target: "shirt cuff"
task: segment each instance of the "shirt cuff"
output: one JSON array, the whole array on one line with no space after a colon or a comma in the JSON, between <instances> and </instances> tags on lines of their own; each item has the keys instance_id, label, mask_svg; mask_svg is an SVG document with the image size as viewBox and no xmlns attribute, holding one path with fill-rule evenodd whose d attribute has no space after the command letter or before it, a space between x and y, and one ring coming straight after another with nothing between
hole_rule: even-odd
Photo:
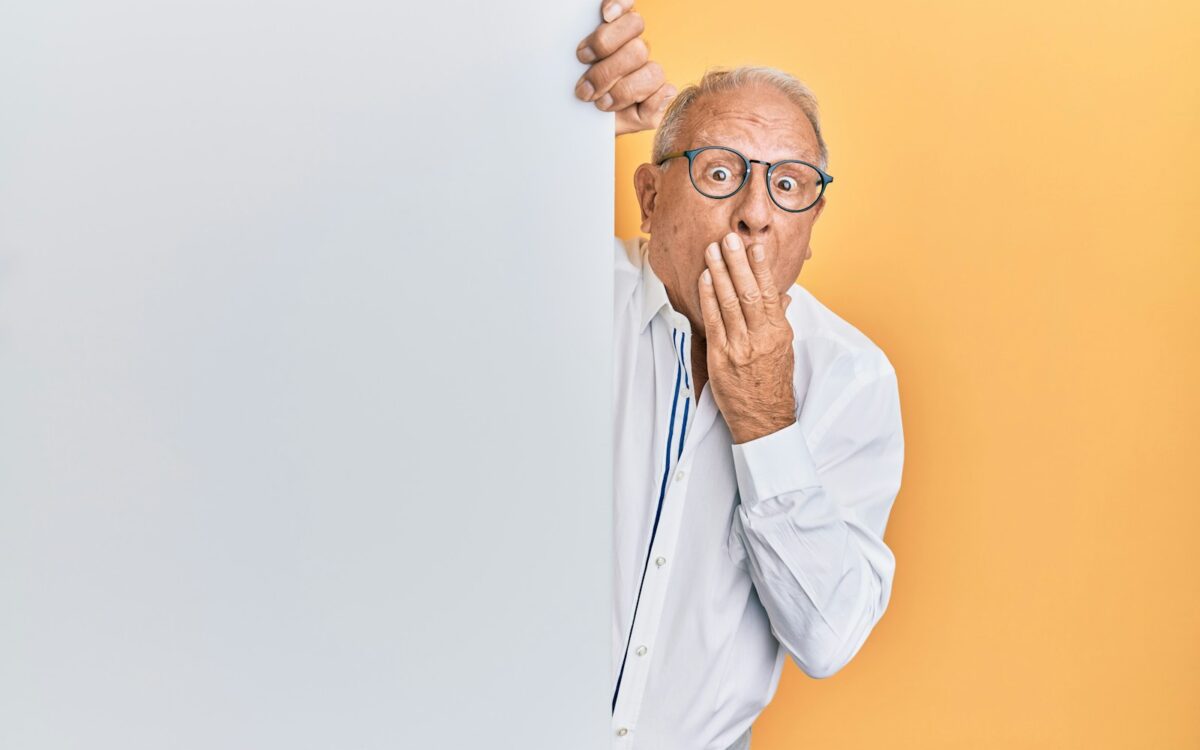
<instances>
[{"instance_id":1,"label":"shirt cuff","mask_svg":"<svg viewBox=\"0 0 1200 750\"><path fill-rule=\"evenodd\" d=\"M735 470L741 501L748 509L768 498L807 488L821 486L813 458L798 420L790 425L775 432L732 447Z\"/></svg>"}]
</instances>

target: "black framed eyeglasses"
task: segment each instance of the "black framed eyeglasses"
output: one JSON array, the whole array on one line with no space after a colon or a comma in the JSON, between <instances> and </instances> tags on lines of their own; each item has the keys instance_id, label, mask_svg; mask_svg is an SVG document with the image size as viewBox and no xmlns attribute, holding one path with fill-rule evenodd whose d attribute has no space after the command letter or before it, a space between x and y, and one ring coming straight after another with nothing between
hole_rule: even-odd
<instances>
[{"instance_id":1,"label":"black framed eyeglasses","mask_svg":"<svg viewBox=\"0 0 1200 750\"><path fill-rule=\"evenodd\" d=\"M769 196L778 207L789 212L797 213L809 210L821 199L827 185L835 179L815 165L799 160L781 160L773 163L749 158L731 148L719 146L705 146L664 155L656 164L660 165L672 158L687 157L689 164L689 175L694 188L704 196L717 199L727 198L737 193L746 183L754 162L766 166L765 178Z\"/></svg>"}]
</instances>

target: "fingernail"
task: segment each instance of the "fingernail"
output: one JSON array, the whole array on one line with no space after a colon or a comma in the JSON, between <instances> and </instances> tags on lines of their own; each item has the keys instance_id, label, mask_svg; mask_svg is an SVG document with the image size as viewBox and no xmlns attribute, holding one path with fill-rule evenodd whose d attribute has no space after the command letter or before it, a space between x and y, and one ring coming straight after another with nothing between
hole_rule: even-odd
<instances>
[{"instance_id":1,"label":"fingernail","mask_svg":"<svg viewBox=\"0 0 1200 750\"><path fill-rule=\"evenodd\" d=\"M739 236L735 234L728 235L728 245L731 249L736 250L742 249L742 245Z\"/></svg>"},{"instance_id":2,"label":"fingernail","mask_svg":"<svg viewBox=\"0 0 1200 750\"><path fill-rule=\"evenodd\" d=\"M761 245L755 245L752 251L754 259L757 261L762 261L764 257L764 253L763 249Z\"/></svg>"},{"instance_id":3,"label":"fingernail","mask_svg":"<svg viewBox=\"0 0 1200 750\"><path fill-rule=\"evenodd\" d=\"M586 63L592 63L596 58L596 53L588 46L586 46L579 49L579 58Z\"/></svg>"},{"instance_id":4,"label":"fingernail","mask_svg":"<svg viewBox=\"0 0 1200 750\"><path fill-rule=\"evenodd\" d=\"M715 243L711 243L707 249L707 253L710 258L714 260L720 260L720 251L719 246Z\"/></svg>"},{"instance_id":5,"label":"fingernail","mask_svg":"<svg viewBox=\"0 0 1200 750\"><path fill-rule=\"evenodd\" d=\"M584 79L577 83L576 90L581 99L590 100L594 94L595 90L592 84L585 79Z\"/></svg>"},{"instance_id":6,"label":"fingernail","mask_svg":"<svg viewBox=\"0 0 1200 750\"><path fill-rule=\"evenodd\" d=\"M622 14L624 9L619 3L613 2L604 8L602 13L603 17L606 22L611 22L617 18Z\"/></svg>"},{"instance_id":7,"label":"fingernail","mask_svg":"<svg viewBox=\"0 0 1200 750\"><path fill-rule=\"evenodd\" d=\"M598 100L599 105L602 109L606 109L611 106L613 102L613 97L607 93Z\"/></svg>"},{"instance_id":8,"label":"fingernail","mask_svg":"<svg viewBox=\"0 0 1200 750\"><path fill-rule=\"evenodd\" d=\"M702 279L705 284L711 284L711 273L709 269L705 269L701 276Z\"/></svg>"}]
</instances>

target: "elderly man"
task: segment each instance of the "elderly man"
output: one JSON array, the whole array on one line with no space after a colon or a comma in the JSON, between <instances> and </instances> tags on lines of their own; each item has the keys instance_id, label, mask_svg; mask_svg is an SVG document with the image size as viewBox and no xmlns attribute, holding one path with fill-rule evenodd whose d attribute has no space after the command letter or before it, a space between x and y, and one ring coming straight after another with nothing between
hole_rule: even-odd
<instances>
[{"instance_id":1,"label":"elderly man","mask_svg":"<svg viewBox=\"0 0 1200 750\"><path fill-rule=\"evenodd\" d=\"M752 67L712 71L677 95L648 55L641 18L623 0L606 4L603 23L580 44L576 57L589 65L575 94L616 115L617 134L657 127L651 163L640 165L634 178L645 238L615 242L615 497L612 746L661 750L748 749L751 724L774 695L787 653L812 678L835 675L860 649L888 606L896 560L882 537L902 477L903 441L896 372L877 345L794 282L811 251L810 238L831 181L815 100L803 84L776 69Z\"/></svg>"}]
</instances>

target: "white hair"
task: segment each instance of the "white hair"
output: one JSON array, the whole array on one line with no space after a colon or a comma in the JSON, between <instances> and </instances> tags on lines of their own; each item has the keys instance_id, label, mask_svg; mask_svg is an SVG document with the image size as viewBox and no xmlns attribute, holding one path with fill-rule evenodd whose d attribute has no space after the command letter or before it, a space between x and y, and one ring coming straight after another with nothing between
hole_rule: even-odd
<instances>
[{"instance_id":1,"label":"white hair","mask_svg":"<svg viewBox=\"0 0 1200 750\"><path fill-rule=\"evenodd\" d=\"M676 144L683 133L686 114L691 105L703 95L729 91L751 85L760 84L771 86L784 94L802 110L809 121L816 135L819 149L819 166L826 170L828 165L828 151L820 129L818 106L815 96L807 86L786 72L766 66L742 66L730 69L717 68L706 70L699 83L685 87L670 103L662 118L654 139L651 158L656 165L664 155L682 149Z\"/></svg>"}]
</instances>

